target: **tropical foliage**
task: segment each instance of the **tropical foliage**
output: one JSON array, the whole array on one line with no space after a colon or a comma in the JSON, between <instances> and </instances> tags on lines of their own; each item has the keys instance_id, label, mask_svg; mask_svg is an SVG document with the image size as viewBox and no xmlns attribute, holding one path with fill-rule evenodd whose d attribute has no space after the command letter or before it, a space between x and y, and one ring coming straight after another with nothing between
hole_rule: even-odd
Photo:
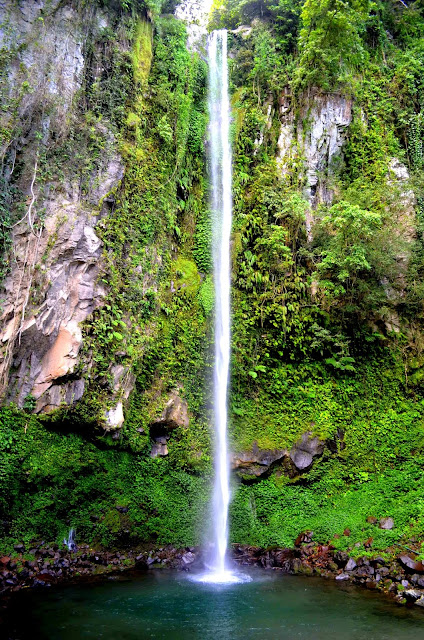
<instances>
[{"instance_id":1,"label":"tropical foliage","mask_svg":"<svg viewBox=\"0 0 424 640\"><path fill-rule=\"evenodd\" d=\"M424 535L423 483L424 385L424 155L424 20L421 2L409 0L221 0L215 3L210 26L230 28L234 174L232 384L230 394L230 433L233 451L288 449L307 431L326 441L323 457L307 472L290 478L277 464L261 480L235 475L231 535L235 542L290 545L301 528L314 529L317 540L343 547L370 537L365 517L393 515L396 529L376 532L375 549ZM23 409L3 408L0 425L0 524L5 552L18 539L57 539L74 525L82 537L106 546L142 542L194 544L198 539L211 479L211 341L213 326L213 275L211 271L211 222L207 204L206 129L206 66L201 56L187 52L185 27L171 16L172 4L124 0L97 3L114 17L116 29L107 29L87 48L102 52L96 63L103 69L100 81L92 82L88 72L65 138L52 149L42 149L45 186L61 182L64 170L85 189L108 146L104 123L112 131L125 164L125 177L113 197L114 205L96 226L104 247L101 278L108 293L104 307L97 309L83 326L85 361L91 361L90 371L82 370L88 391L74 407L63 406L47 419L33 416L34 398L28 396ZM336 96L352 103L352 121L344 133L343 152L316 177L316 192L311 189L301 144L310 131L312 105L323 96ZM149 427L171 389L178 388L190 407L190 426L173 430L167 457L152 459ZM126 368L136 379L118 440L97 429L113 385L112 364ZM23 200L18 185L8 184L0 201L0 236L4 248L0 276L7 274L11 225ZM283 172L280 137L289 112L295 137ZM332 538L348 526L352 538Z\"/></svg>"}]
</instances>

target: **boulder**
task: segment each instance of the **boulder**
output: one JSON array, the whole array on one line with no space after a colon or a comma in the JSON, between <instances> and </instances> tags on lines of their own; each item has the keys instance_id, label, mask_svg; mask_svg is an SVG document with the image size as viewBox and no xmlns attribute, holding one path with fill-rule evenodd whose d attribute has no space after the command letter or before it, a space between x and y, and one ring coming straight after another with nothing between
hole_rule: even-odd
<instances>
[{"instance_id":1,"label":"boulder","mask_svg":"<svg viewBox=\"0 0 424 640\"><path fill-rule=\"evenodd\" d=\"M232 460L232 468L238 471L239 475L250 476L253 478L262 476L266 474L274 463L282 461L288 455L288 451L285 449L259 449L257 442L254 442L251 451L245 451L233 455Z\"/></svg>"},{"instance_id":2,"label":"boulder","mask_svg":"<svg viewBox=\"0 0 424 640\"><path fill-rule=\"evenodd\" d=\"M189 425L189 419L188 406L186 401L180 397L178 388L168 395L164 408L159 416L158 416L152 421L151 430L159 430L163 428L167 430L171 430L179 427L183 427L187 428Z\"/></svg>"},{"instance_id":3,"label":"boulder","mask_svg":"<svg viewBox=\"0 0 424 640\"><path fill-rule=\"evenodd\" d=\"M424 577L417 575L419 574L413 574L410 579L412 583L413 584L418 586L419 587L424 588Z\"/></svg>"},{"instance_id":4,"label":"boulder","mask_svg":"<svg viewBox=\"0 0 424 640\"><path fill-rule=\"evenodd\" d=\"M394 528L394 521L392 517L386 517L379 520L379 528L381 529L390 530Z\"/></svg>"},{"instance_id":5,"label":"boulder","mask_svg":"<svg viewBox=\"0 0 424 640\"><path fill-rule=\"evenodd\" d=\"M169 452L168 453L168 448L166 444L157 443L153 443L151 451L151 454L150 454L152 458L155 458L159 456L167 456Z\"/></svg>"},{"instance_id":6,"label":"boulder","mask_svg":"<svg viewBox=\"0 0 424 640\"><path fill-rule=\"evenodd\" d=\"M182 564L187 566L188 565L192 564L195 560L196 558L195 554L191 552L188 552L184 554L181 559L182 560Z\"/></svg>"},{"instance_id":7,"label":"boulder","mask_svg":"<svg viewBox=\"0 0 424 640\"><path fill-rule=\"evenodd\" d=\"M357 567L354 574L356 577L363 578L367 578L373 576L375 572L373 567L369 565L364 565Z\"/></svg>"},{"instance_id":8,"label":"boulder","mask_svg":"<svg viewBox=\"0 0 424 640\"><path fill-rule=\"evenodd\" d=\"M299 471L303 471L309 468L312 464L314 457L322 455L325 445L325 443L316 436L314 437L311 432L305 432L300 439L292 448L290 452L290 458L295 466Z\"/></svg>"},{"instance_id":9,"label":"boulder","mask_svg":"<svg viewBox=\"0 0 424 640\"><path fill-rule=\"evenodd\" d=\"M340 567L345 566L349 559L347 553L343 551L337 551L334 555L334 559L338 566Z\"/></svg>"},{"instance_id":10,"label":"boulder","mask_svg":"<svg viewBox=\"0 0 424 640\"><path fill-rule=\"evenodd\" d=\"M310 432L306 432L301 437L293 446L290 452L286 449L260 449L257 442L254 442L251 450L238 453L233 455L232 460L232 468L236 470L241 477L245 479L250 476L252 479L266 475L270 471L271 467L277 463L281 465L283 472L290 477L295 477L300 472L308 469L312 464L314 457L322 455L326 443Z\"/></svg>"},{"instance_id":11,"label":"boulder","mask_svg":"<svg viewBox=\"0 0 424 640\"><path fill-rule=\"evenodd\" d=\"M295 546L298 547L302 544L308 544L312 542L313 536L313 531L307 530L308 531L301 532L296 539L294 543Z\"/></svg>"},{"instance_id":12,"label":"boulder","mask_svg":"<svg viewBox=\"0 0 424 640\"><path fill-rule=\"evenodd\" d=\"M281 568L284 572L291 573L293 569L293 564L295 557L295 550L286 548L285 549L279 550L275 553L275 566Z\"/></svg>"},{"instance_id":13,"label":"boulder","mask_svg":"<svg viewBox=\"0 0 424 640\"><path fill-rule=\"evenodd\" d=\"M405 554L403 554L399 556L400 563L409 571L415 573L424 573L424 564L420 561L418 561Z\"/></svg>"},{"instance_id":14,"label":"boulder","mask_svg":"<svg viewBox=\"0 0 424 640\"><path fill-rule=\"evenodd\" d=\"M349 559L345 567L345 571L353 571L357 566L357 564L353 558L349 558Z\"/></svg>"},{"instance_id":15,"label":"boulder","mask_svg":"<svg viewBox=\"0 0 424 640\"><path fill-rule=\"evenodd\" d=\"M362 556L357 559L357 565L359 566L370 565L370 561L368 557L364 556Z\"/></svg>"}]
</instances>

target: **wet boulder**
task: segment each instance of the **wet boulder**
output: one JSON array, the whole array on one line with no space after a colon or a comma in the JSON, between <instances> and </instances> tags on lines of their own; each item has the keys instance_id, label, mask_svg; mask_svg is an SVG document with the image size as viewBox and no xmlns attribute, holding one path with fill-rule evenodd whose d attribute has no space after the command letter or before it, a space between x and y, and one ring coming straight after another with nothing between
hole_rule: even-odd
<instances>
[{"instance_id":1,"label":"wet boulder","mask_svg":"<svg viewBox=\"0 0 424 640\"><path fill-rule=\"evenodd\" d=\"M410 579L411 583L418 586L419 587L424 588L424 577L417 575L419 574L415 574L410 577Z\"/></svg>"},{"instance_id":2,"label":"wet boulder","mask_svg":"<svg viewBox=\"0 0 424 640\"><path fill-rule=\"evenodd\" d=\"M293 570L293 565L295 557L295 553L292 549L286 548L285 549L277 550L274 555L275 559L275 566L280 568L285 572L290 574Z\"/></svg>"},{"instance_id":3,"label":"wet boulder","mask_svg":"<svg viewBox=\"0 0 424 640\"><path fill-rule=\"evenodd\" d=\"M186 566L192 564L196 559L196 558L195 554L189 551L183 555L181 559L183 566Z\"/></svg>"},{"instance_id":4,"label":"wet boulder","mask_svg":"<svg viewBox=\"0 0 424 640\"><path fill-rule=\"evenodd\" d=\"M373 567L369 565L361 565L363 566L359 566L354 570L354 574L356 577L363 578L367 578L373 576L375 572Z\"/></svg>"},{"instance_id":5,"label":"wet boulder","mask_svg":"<svg viewBox=\"0 0 424 640\"><path fill-rule=\"evenodd\" d=\"M336 575L335 580L340 581L346 581L350 579L350 577L349 575L345 573L341 573L341 574Z\"/></svg>"}]
</instances>

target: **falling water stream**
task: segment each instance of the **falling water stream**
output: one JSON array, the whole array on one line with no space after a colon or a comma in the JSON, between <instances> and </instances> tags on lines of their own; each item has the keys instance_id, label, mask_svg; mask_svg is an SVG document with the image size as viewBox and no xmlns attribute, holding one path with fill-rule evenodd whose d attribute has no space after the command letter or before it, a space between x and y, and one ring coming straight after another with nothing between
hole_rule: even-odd
<instances>
[{"instance_id":1,"label":"falling water stream","mask_svg":"<svg viewBox=\"0 0 424 640\"><path fill-rule=\"evenodd\" d=\"M216 439L215 462L215 476L213 509L214 547L211 567L217 578L226 579L228 571L226 565L226 554L228 535L228 509L230 497L227 434L227 394L229 374L230 342L230 238L232 218L232 171L231 148L229 133L230 119L230 109L228 89L227 42L227 31L222 30L211 33L208 43L209 73L209 118L211 189L211 203L213 215L213 243L215 298L215 354L214 377L214 418Z\"/></svg>"},{"instance_id":2,"label":"falling water stream","mask_svg":"<svg viewBox=\"0 0 424 640\"><path fill-rule=\"evenodd\" d=\"M215 462L215 473L213 503L213 549L209 564L209 572L201 577L202 581L222 583L238 581L240 578L229 570L226 559L228 536L228 510L230 499L228 447L227 438L227 399L229 375L230 347L230 240L232 217L232 166L230 132L230 107L228 87L227 42L227 30L219 30L211 33L208 40L209 82L209 146L211 207L213 216L213 246L215 297L215 345L214 390Z\"/></svg>"}]
</instances>

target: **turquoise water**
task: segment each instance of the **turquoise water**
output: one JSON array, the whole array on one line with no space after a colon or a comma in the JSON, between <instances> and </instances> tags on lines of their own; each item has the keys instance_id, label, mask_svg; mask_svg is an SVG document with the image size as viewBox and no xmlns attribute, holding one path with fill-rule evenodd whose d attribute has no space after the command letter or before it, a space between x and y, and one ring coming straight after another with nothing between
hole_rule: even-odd
<instances>
[{"instance_id":1,"label":"turquoise water","mask_svg":"<svg viewBox=\"0 0 424 640\"><path fill-rule=\"evenodd\" d=\"M377 593L320 579L285 576L271 572L252 572L252 582L225 586L214 586L190 581L187 574L156 571L131 578L110 580L105 582L22 593L13 601L10 614L15 626L14 633L0 636L20 639L73 640L81 639L134 640L151 638L179 640L275 639L290 640L417 640L424 637L424 612L419 609L405 609L387 601Z\"/></svg>"}]
</instances>

